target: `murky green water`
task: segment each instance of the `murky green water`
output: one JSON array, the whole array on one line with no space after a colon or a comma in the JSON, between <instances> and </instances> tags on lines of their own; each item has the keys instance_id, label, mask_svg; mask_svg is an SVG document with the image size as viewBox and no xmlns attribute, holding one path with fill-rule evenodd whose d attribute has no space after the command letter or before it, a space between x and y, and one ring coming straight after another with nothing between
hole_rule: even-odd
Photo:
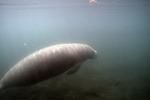
<instances>
[{"instance_id":1,"label":"murky green water","mask_svg":"<svg viewBox=\"0 0 150 100\"><path fill-rule=\"evenodd\" d=\"M149 100L150 86L150 37L150 28L149 30L150 23L149 16L150 2L147 0L136 0L132 1L128 0L97 0L99 5L90 4L89 6L88 0L49 0L51 1L46 0L42 1L38 0L31 1L27 0L22 2L18 0L12 1L8 0L6 1L0 1L0 78L15 64L24 57L33 52L44 47L60 43L83 43L88 44L98 51L98 58L94 60L89 60L85 62L79 70L79 71L72 75L68 75L64 74L32 86L26 87L15 87L0 91L0 100L71 100Z\"/></svg>"}]
</instances>

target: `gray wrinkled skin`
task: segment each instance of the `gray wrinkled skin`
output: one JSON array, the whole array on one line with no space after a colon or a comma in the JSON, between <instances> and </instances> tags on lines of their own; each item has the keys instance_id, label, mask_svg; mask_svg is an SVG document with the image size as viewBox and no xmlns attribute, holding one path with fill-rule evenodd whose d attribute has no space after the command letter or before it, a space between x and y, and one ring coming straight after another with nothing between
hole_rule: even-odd
<instances>
[{"instance_id":1,"label":"gray wrinkled skin","mask_svg":"<svg viewBox=\"0 0 150 100\"><path fill-rule=\"evenodd\" d=\"M48 47L35 52L26 57L11 68L4 76L1 80L0 83L0 89L11 87L22 86L32 85L45 80L56 76L70 69L78 63L80 62L80 63L88 59L92 59L96 57L97 56L97 52L89 46L84 44L77 44L73 43L71 44L61 44Z\"/></svg>"}]
</instances>

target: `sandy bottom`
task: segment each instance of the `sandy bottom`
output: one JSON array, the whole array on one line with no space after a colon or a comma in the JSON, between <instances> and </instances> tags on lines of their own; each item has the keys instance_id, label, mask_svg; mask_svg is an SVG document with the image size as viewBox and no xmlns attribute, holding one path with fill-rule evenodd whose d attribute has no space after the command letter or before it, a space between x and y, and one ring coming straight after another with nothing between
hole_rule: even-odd
<instances>
[{"instance_id":1,"label":"sandy bottom","mask_svg":"<svg viewBox=\"0 0 150 100\"><path fill-rule=\"evenodd\" d=\"M149 96L150 91L150 87L148 86L139 85L138 87L133 84L128 83L128 82L117 80L111 77L112 76L109 77L102 73L98 71L89 69L87 69L78 72L72 75L68 75L64 74L59 76L40 83L32 86L24 87L15 87L0 91L0 100L150 100L150 94Z\"/></svg>"}]
</instances>

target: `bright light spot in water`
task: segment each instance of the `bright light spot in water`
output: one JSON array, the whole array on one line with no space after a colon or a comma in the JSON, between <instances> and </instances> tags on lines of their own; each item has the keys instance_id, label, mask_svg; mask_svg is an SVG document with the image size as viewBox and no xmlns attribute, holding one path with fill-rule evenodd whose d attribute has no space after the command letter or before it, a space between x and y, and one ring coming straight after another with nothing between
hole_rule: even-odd
<instances>
[{"instance_id":1,"label":"bright light spot in water","mask_svg":"<svg viewBox=\"0 0 150 100\"><path fill-rule=\"evenodd\" d=\"M89 3L89 4L92 3L96 3L94 4L98 5L98 2L95 0L90 0Z\"/></svg>"},{"instance_id":2,"label":"bright light spot in water","mask_svg":"<svg viewBox=\"0 0 150 100\"><path fill-rule=\"evenodd\" d=\"M25 46L28 44L24 43L24 47Z\"/></svg>"}]
</instances>

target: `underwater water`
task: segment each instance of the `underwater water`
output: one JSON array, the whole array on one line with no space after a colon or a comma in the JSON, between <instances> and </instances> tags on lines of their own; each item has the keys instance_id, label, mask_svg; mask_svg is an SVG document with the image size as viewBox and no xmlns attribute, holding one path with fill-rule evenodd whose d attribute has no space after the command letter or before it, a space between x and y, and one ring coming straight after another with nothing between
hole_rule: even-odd
<instances>
[{"instance_id":1,"label":"underwater water","mask_svg":"<svg viewBox=\"0 0 150 100\"><path fill-rule=\"evenodd\" d=\"M10 88L0 91L0 100L150 100L150 51L150 2L149 0L97 0L98 5L91 3L87 0L24 0L26 1L20 0L1 0L0 3L0 78L14 65L23 58L35 51L45 47L61 43L84 43L89 45L95 49L98 53L98 58L93 60L87 60L75 74L71 75L62 74L58 76L31 86L23 87L16 87Z\"/></svg>"}]
</instances>

